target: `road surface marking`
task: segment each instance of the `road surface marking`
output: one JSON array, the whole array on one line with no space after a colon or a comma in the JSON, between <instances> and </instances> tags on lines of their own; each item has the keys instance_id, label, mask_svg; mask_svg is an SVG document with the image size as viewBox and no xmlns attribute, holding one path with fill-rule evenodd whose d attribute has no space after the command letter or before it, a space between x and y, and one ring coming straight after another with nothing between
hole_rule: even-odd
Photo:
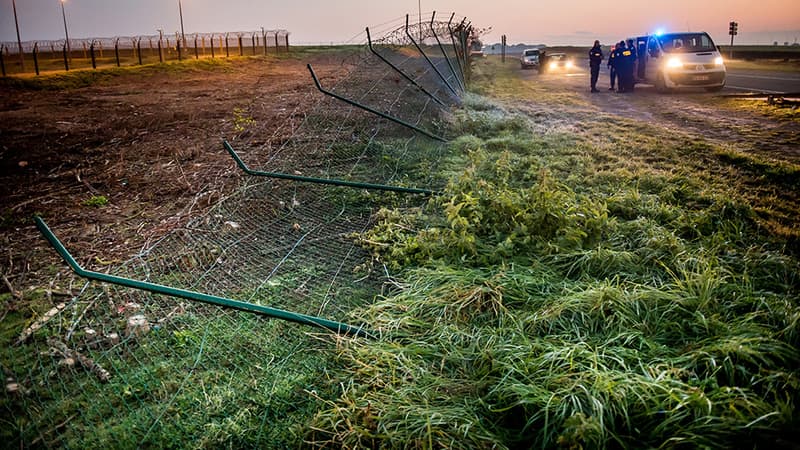
<instances>
[{"instance_id":1,"label":"road surface marking","mask_svg":"<svg viewBox=\"0 0 800 450\"><path fill-rule=\"evenodd\" d=\"M800 81L800 78L790 78L774 77L764 76L746 75L731 73L727 73L728 77L740 77L744 78L763 79L769 80L788 81L796 81L794 82Z\"/></svg>"},{"instance_id":2,"label":"road surface marking","mask_svg":"<svg viewBox=\"0 0 800 450\"><path fill-rule=\"evenodd\" d=\"M778 91L774 91L762 89L753 88L747 87L743 87L728 85L726 83L725 87L728 88L732 89L745 90L757 92L761 92L771 94L780 94L784 92Z\"/></svg>"}]
</instances>

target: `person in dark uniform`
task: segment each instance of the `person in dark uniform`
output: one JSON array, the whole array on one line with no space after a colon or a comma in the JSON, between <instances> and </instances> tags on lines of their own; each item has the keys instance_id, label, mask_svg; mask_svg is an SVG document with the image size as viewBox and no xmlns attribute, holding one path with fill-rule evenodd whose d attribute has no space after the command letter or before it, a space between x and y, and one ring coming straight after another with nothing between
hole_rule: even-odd
<instances>
[{"instance_id":1,"label":"person in dark uniform","mask_svg":"<svg viewBox=\"0 0 800 450\"><path fill-rule=\"evenodd\" d=\"M591 78L591 92L595 93L599 92L596 87L597 81L599 76L600 66L603 59L603 54L601 49L599 40L595 40L593 47L589 51L589 58Z\"/></svg>"},{"instance_id":2,"label":"person in dark uniform","mask_svg":"<svg viewBox=\"0 0 800 450\"><path fill-rule=\"evenodd\" d=\"M626 67L628 71L627 79L629 84L626 87L626 92L633 92L635 84L635 73L637 57L637 50L633 40L628 38L626 48L630 51L630 61Z\"/></svg>"},{"instance_id":3,"label":"person in dark uniform","mask_svg":"<svg viewBox=\"0 0 800 450\"><path fill-rule=\"evenodd\" d=\"M616 68L617 44L613 44L611 47L607 64L609 70L610 80L610 86L609 91L615 91L615 83L617 75Z\"/></svg>"},{"instance_id":4,"label":"person in dark uniform","mask_svg":"<svg viewBox=\"0 0 800 450\"><path fill-rule=\"evenodd\" d=\"M627 77L628 72L627 69L627 65L630 60L630 53L627 49L624 41L620 41L617 45L617 54L615 58L616 70L618 81L618 88L617 92L624 93L628 84Z\"/></svg>"},{"instance_id":5,"label":"person in dark uniform","mask_svg":"<svg viewBox=\"0 0 800 450\"><path fill-rule=\"evenodd\" d=\"M546 51L542 49L539 54L539 62L538 71L540 75L546 71L547 63L547 58Z\"/></svg>"}]
</instances>

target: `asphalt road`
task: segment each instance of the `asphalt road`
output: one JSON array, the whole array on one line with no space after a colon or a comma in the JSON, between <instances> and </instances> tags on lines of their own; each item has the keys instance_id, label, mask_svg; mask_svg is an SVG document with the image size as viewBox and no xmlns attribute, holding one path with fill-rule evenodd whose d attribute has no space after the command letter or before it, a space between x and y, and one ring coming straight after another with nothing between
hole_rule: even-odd
<instances>
[{"instance_id":1,"label":"asphalt road","mask_svg":"<svg viewBox=\"0 0 800 450\"><path fill-rule=\"evenodd\" d=\"M764 93L768 94L781 93L800 93L800 72L734 69L728 69L726 83L723 93ZM568 76L588 76L588 62L577 67ZM608 71L605 62L601 66L600 82L598 86L608 86Z\"/></svg>"},{"instance_id":2,"label":"asphalt road","mask_svg":"<svg viewBox=\"0 0 800 450\"><path fill-rule=\"evenodd\" d=\"M742 92L783 93L800 93L800 73L792 72L771 71L757 70L728 69L725 91Z\"/></svg>"}]
</instances>

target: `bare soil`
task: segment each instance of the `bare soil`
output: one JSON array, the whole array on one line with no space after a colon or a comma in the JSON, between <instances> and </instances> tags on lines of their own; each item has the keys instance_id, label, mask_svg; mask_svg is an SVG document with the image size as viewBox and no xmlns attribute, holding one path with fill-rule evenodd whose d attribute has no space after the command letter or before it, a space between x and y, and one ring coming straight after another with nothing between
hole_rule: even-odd
<instances>
[{"instance_id":1,"label":"bare soil","mask_svg":"<svg viewBox=\"0 0 800 450\"><path fill-rule=\"evenodd\" d=\"M327 81L341 73L341 57L314 54L280 58L239 58L212 68L171 70L160 68L137 70L86 87L55 90L33 90L0 83L0 274L3 278L0 293L13 289L17 299L25 296L27 291L46 288L55 276L69 271L35 228L32 216L40 214L81 263L96 270L124 261L194 215L202 212L237 186L242 176L220 141L236 134L236 110L264 128L285 122L289 116L312 106L315 89L304 64L312 60L318 74Z\"/></svg>"}]
</instances>

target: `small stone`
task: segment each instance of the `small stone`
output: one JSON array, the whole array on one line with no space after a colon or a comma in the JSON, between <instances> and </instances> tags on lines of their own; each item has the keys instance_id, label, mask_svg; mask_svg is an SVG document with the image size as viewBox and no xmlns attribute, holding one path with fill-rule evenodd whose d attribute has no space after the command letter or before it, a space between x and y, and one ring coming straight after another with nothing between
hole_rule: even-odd
<instances>
[{"instance_id":1,"label":"small stone","mask_svg":"<svg viewBox=\"0 0 800 450\"><path fill-rule=\"evenodd\" d=\"M15 382L11 382L6 384L6 389L7 393L11 394L15 394L19 392L20 388L19 384Z\"/></svg>"},{"instance_id":2,"label":"small stone","mask_svg":"<svg viewBox=\"0 0 800 450\"><path fill-rule=\"evenodd\" d=\"M125 333L127 337L138 336L142 336L146 334L150 331L150 326L147 320L144 315L136 315L132 316L128 319Z\"/></svg>"},{"instance_id":3,"label":"small stone","mask_svg":"<svg viewBox=\"0 0 800 450\"><path fill-rule=\"evenodd\" d=\"M109 341L112 345L117 345L120 341L120 337L118 333L110 333L107 337Z\"/></svg>"},{"instance_id":4,"label":"small stone","mask_svg":"<svg viewBox=\"0 0 800 450\"><path fill-rule=\"evenodd\" d=\"M94 330L90 328L87 328L83 331L85 332L86 339L89 340L93 339L97 337L97 332Z\"/></svg>"},{"instance_id":5,"label":"small stone","mask_svg":"<svg viewBox=\"0 0 800 450\"><path fill-rule=\"evenodd\" d=\"M224 225L234 230L239 229L241 225L234 221L226 221L225 220Z\"/></svg>"},{"instance_id":6,"label":"small stone","mask_svg":"<svg viewBox=\"0 0 800 450\"><path fill-rule=\"evenodd\" d=\"M72 358L68 357L59 361L58 366L65 369L70 369L74 367L76 361Z\"/></svg>"}]
</instances>

